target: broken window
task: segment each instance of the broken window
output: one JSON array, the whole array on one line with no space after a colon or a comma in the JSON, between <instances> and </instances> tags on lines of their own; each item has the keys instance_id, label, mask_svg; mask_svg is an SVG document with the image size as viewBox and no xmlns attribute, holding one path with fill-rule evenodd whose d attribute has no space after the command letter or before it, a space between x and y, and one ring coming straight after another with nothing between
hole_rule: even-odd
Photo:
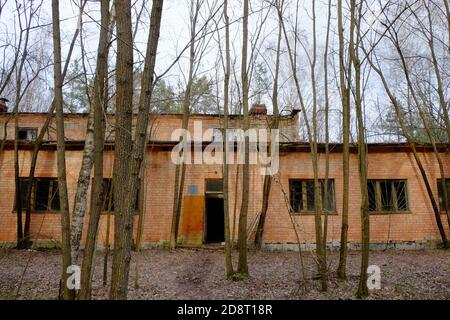
<instances>
[{"instance_id":1,"label":"broken window","mask_svg":"<svg viewBox=\"0 0 450 320\"><path fill-rule=\"evenodd\" d=\"M19 128L18 132L19 140L30 141L34 141L37 137L37 128Z\"/></svg>"},{"instance_id":2,"label":"broken window","mask_svg":"<svg viewBox=\"0 0 450 320\"><path fill-rule=\"evenodd\" d=\"M33 182L32 188L31 199L31 210L36 212L51 211L60 211L60 202L58 188L58 182L56 178L36 178ZM22 210L26 208L26 198L28 187L28 178L20 178L20 197L22 206Z\"/></svg>"},{"instance_id":3,"label":"broken window","mask_svg":"<svg viewBox=\"0 0 450 320\"><path fill-rule=\"evenodd\" d=\"M450 179L445 179L445 189L444 187L442 179L438 179L437 183L438 185L438 192L440 208L442 211L449 210L450 208ZM446 207L445 203L445 196L446 194L447 205ZM444 189L445 191L447 193L444 193Z\"/></svg>"},{"instance_id":4,"label":"broken window","mask_svg":"<svg viewBox=\"0 0 450 320\"><path fill-rule=\"evenodd\" d=\"M406 180L368 180L368 205L369 211L376 212L376 211L383 212L400 212L409 210L407 190L407 184Z\"/></svg>"},{"instance_id":5,"label":"broken window","mask_svg":"<svg viewBox=\"0 0 450 320\"><path fill-rule=\"evenodd\" d=\"M102 212L114 212L114 198L112 180L111 178L105 178L103 179L102 188L103 188L101 196L102 202ZM140 209L139 208L140 179L138 183L138 188L136 192L136 196L134 206L135 213L136 212Z\"/></svg>"},{"instance_id":6,"label":"broken window","mask_svg":"<svg viewBox=\"0 0 450 320\"><path fill-rule=\"evenodd\" d=\"M314 199L314 179L304 179L302 180L296 179L289 180L290 194L290 202L293 212L312 212L315 210ZM319 179L320 184L322 203L322 208L320 209L330 212L335 211L334 181L334 179L328 179L328 184L325 189L325 179Z\"/></svg>"}]
</instances>

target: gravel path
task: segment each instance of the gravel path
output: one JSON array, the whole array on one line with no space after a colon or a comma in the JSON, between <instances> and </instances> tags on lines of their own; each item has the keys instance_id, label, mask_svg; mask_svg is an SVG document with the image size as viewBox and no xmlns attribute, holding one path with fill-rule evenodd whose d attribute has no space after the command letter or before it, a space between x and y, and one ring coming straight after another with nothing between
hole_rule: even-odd
<instances>
[{"instance_id":1,"label":"gravel path","mask_svg":"<svg viewBox=\"0 0 450 320\"><path fill-rule=\"evenodd\" d=\"M223 252L219 250L197 250L179 249L174 252L162 250L146 250L133 256L130 272L129 291L129 299L353 299L358 281L360 255L356 252L350 252L348 259L348 281L341 281L330 275L329 291L325 293L319 292L319 281L315 280L316 272L311 252L303 253L303 263L307 282L305 291L297 252L249 252L249 268L251 276L247 279L233 282L224 279L224 259ZM450 250L430 250L428 251L397 251L371 252L370 263L378 265L381 269L381 289L372 291L369 299L450 299ZM18 299L54 299L58 294L61 257L59 251L20 251L10 250L0 250L0 299L14 299L17 295ZM98 252L93 284L93 299L107 299L109 287L102 285L103 254ZM328 257L331 270L335 270L338 258L337 252L329 252ZM138 265L139 276L138 287L136 287L136 261ZM19 295L16 291L20 286Z\"/></svg>"}]
</instances>

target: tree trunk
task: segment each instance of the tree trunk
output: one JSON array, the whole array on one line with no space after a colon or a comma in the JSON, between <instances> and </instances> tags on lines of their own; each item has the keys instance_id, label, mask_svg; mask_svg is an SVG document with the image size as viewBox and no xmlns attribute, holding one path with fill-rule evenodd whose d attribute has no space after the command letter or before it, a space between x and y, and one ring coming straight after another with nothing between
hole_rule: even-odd
<instances>
[{"instance_id":1,"label":"tree trunk","mask_svg":"<svg viewBox=\"0 0 450 320\"><path fill-rule=\"evenodd\" d=\"M356 5L355 0L351 0L350 5L350 13L352 22L350 31L353 36L356 26L357 30L357 38L355 46L352 41L349 50L351 59L355 72L355 105L358 128L358 145L359 167L361 202L360 210L361 218L361 233L362 237L361 262L359 283L356 295L359 298L368 296L368 291L367 282L368 276L367 271L369 263L370 229L370 217L368 209L368 189L367 185L368 179L368 155L365 135L364 112L362 104L361 83L361 65L358 53L358 45L360 40L359 31L362 14L362 4L359 5L358 18L356 17Z\"/></svg>"},{"instance_id":2,"label":"tree trunk","mask_svg":"<svg viewBox=\"0 0 450 320\"><path fill-rule=\"evenodd\" d=\"M91 287L93 268L95 262L94 258L97 240L99 220L103 202L102 191L103 193L103 155L105 127L104 111L105 89L105 81L107 78L107 63L109 39L108 35L109 25L109 0L101 0L101 24L99 42L97 54L97 63L93 91L93 103L91 109L93 110L94 122L94 178L91 201L88 230L83 258L80 292L77 299L90 299L91 295Z\"/></svg>"},{"instance_id":3,"label":"tree trunk","mask_svg":"<svg viewBox=\"0 0 450 320\"><path fill-rule=\"evenodd\" d=\"M55 95L54 99L56 112L57 157L58 189L60 200L62 247L63 265L62 276L62 297L67 300L74 298L74 292L68 288L67 283L68 276L67 269L71 264L70 235L70 218L66 177L65 150L64 121L63 102L62 89L63 83L61 71L61 47L59 9L59 0L52 0L52 15L53 37L54 69L54 79Z\"/></svg>"},{"instance_id":4,"label":"tree trunk","mask_svg":"<svg viewBox=\"0 0 450 320\"><path fill-rule=\"evenodd\" d=\"M71 218L71 255L73 264L77 265L79 261L80 245L87 200L87 191L89 187L94 155L94 130L93 107L91 105L87 123L84 148L83 152L82 163L79 173L73 207L73 212Z\"/></svg>"},{"instance_id":5,"label":"tree trunk","mask_svg":"<svg viewBox=\"0 0 450 320\"><path fill-rule=\"evenodd\" d=\"M348 77L346 82L345 75L345 70L346 68L344 56L345 52L344 45L342 6L342 0L338 0L338 24L339 46L339 68L343 117L343 199L342 218L339 262L337 274L340 279L346 279L346 263L347 257L348 221L349 199L349 165L350 157L349 149L350 127L350 94L351 72L351 67L348 68ZM349 60L349 66L352 64Z\"/></svg>"},{"instance_id":6,"label":"tree trunk","mask_svg":"<svg viewBox=\"0 0 450 320\"><path fill-rule=\"evenodd\" d=\"M270 125L270 129L279 129L279 119L278 96L278 80L279 76L280 62L281 42L282 32L281 21L278 21L278 33L276 55L275 69L274 82L272 92L272 96L273 118ZM261 213L258 224L255 237L255 245L257 249L261 249L262 244L267 212L269 204L269 199L272 179L271 175L264 175L263 193Z\"/></svg>"},{"instance_id":7,"label":"tree trunk","mask_svg":"<svg viewBox=\"0 0 450 320\"><path fill-rule=\"evenodd\" d=\"M129 266L131 258L131 249L134 219L134 206L136 195L136 187L138 183L147 140L147 131L149 119L149 111L153 87L153 81L163 4L163 0L154 0L151 12L149 37L148 38L144 69L141 84L142 92L140 96L134 143L131 140L131 114L132 108L131 104L133 92L132 71L133 52L130 44L132 39L131 24L131 10L129 1L116 1L117 19L117 31L119 38L125 41L118 41L118 51L117 74L120 79L117 85L116 109L120 106L121 114L117 123L124 123L124 127L129 129L129 133L120 132L120 144L116 142L114 170L114 181L126 187L121 189L115 188L114 194L115 208L115 246L113 262L113 270L110 297L112 299L126 299L128 286Z\"/></svg>"},{"instance_id":8,"label":"tree trunk","mask_svg":"<svg viewBox=\"0 0 450 320\"><path fill-rule=\"evenodd\" d=\"M327 253L327 245L328 223L328 209L330 201L328 190L329 178L330 165L329 134L329 105L328 82L328 57L329 35L330 31L331 11L331 0L328 0L328 11L327 26L325 46L324 59L324 81L325 117L325 176L324 180L325 196L325 201L323 231L323 247L325 260Z\"/></svg>"},{"instance_id":9,"label":"tree trunk","mask_svg":"<svg viewBox=\"0 0 450 320\"><path fill-rule=\"evenodd\" d=\"M131 0L116 0L114 3L116 11L117 53L116 72L116 103L115 124L116 126L115 135L113 183L116 186L121 185L121 188L114 188L114 205L115 215L114 224L115 228L114 237L114 252L110 294L110 299L126 299L128 286L129 265L131 258L131 234L133 231L133 225L132 220L128 215L128 210L125 196L131 192L129 183L125 182L129 180L130 171L129 164L132 159L131 157L133 141L132 140L132 112L133 82L133 52L132 41Z\"/></svg>"},{"instance_id":10,"label":"tree trunk","mask_svg":"<svg viewBox=\"0 0 450 320\"><path fill-rule=\"evenodd\" d=\"M193 15L191 16L190 35L189 71L183 102L183 114L182 125L183 133L178 142L186 142L187 140L186 130L188 129L190 110L190 106L191 92L194 76L195 50L196 27L199 13L200 4L191 2L191 10L193 10ZM178 236L178 232L181 215L181 211L183 198L184 185L186 166L185 161L187 153L191 151L183 149L183 159L182 163L176 165L175 174L174 192L173 211L170 242L170 248L173 249L176 247Z\"/></svg>"},{"instance_id":11,"label":"tree trunk","mask_svg":"<svg viewBox=\"0 0 450 320\"><path fill-rule=\"evenodd\" d=\"M229 148L227 131L228 129L229 105L229 85L231 69L230 44L229 18L228 13L228 0L224 0L224 9L223 13L225 25L225 63L224 86L224 127L223 144L224 142L223 151L223 190L224 212L224 227L225 249L225 258L226 276L229 277L234 274L234 269L232 259L232 245L230 237L229 196L229 165L227 160L228 148Z\"/></svg>"},{"instance_id":12,"label":"tree trunk","mask_svg":"<svg viewBox=\"0 0 450 320\"><path fill-rule=\"evenodd\" d=\"M249 106L249 86L248 81L247 58L248 36L248 26L249 4L249 0L244 0L243 3L244 7L243 14L243 44L242 53L241 74L243 101L242 99L243 107L243 129L245 133L244 142L244 153L243 175L241 208L239 218L238 241L239 254L238 267L238 273L244 277L248 276L247 253L247 220L249 196L249 138L248 134L249 124L249 116L248 112Z\"/></svg>"},{"instance_id":13,"label":"tree trunk","mask_svg":"<svg viewBox=\"0 0 450 320\"><path fill-rule=\"evenodd\" d=\"M325 249L323 245L322 232L322 221L321 217L322 211L322 206L321 187L319 179L318 149L317 144L318 139L317 134L317 93L315 73L316 63L316 50L317 45L316 27L316 16L315 3L313 0L312 5L313 29L313 51L310 69L311 69L311 80L313 100L312 129L312 142L310 137L313 166L314 184L314 203L316 244L316 251L318 259L318 267L321 278L321 287L322 291L327 291L328 287L328 279L326 258L325 253Z\"/></svg>"}]
</instances>

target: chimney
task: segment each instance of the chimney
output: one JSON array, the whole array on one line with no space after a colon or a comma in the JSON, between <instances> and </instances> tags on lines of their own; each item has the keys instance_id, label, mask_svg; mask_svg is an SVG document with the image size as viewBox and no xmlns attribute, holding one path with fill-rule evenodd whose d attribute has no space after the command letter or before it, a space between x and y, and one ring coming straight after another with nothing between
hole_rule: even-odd
<instances>
[{"instance_id":1,"label":"chimney","mask_svg":"<svg viewBox=\"0 0 450 320\"><path fill-rule=\"evenodd\" d=\"M0 98L0 113L7 113L8 111L8 109L6 103L10 101L5 98Z\"/></svg>"},{"instance_id":2,"label":"chimney","mask_svg":"<svg viewBox=\"0 0 450 320\"><path fill-rule=\"evenodd\" d=\"M249 111L249 114L252 115L266 115L267 113L267 109L265 104L253 104Z\"/></svg>"}]
</instances>

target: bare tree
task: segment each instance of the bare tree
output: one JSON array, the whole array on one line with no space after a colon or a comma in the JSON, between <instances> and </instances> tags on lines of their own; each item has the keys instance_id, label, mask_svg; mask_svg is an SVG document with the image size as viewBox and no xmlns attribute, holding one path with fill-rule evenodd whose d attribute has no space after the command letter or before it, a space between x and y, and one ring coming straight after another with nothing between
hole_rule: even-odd
<instances>
[{"instance_id":1,"label":"bare tree","mask_svg":"<svg viewBox=\"0 0 450 320\"><path fill-rule=\"evenodd\" d=\"M342 279L346 279L346 270L348 229L349 195L349 170L350 172L349 164L350 120L350 95L351 73L351 60L348 61L348 67L345 63L344 30L343 21L342 0L338 0L337 5L338 26L339 48L339 79L341 95L342 111L343 145L343 197L342 220L340 246L340 254L339 263L337 271L338 277ZM353 36L351 33L349 46L353 46Z\"/></svg>"},{"instance_id":2,"label":"bare tree","mask_svg":"<svg viewBox=\"0 0 450 320\"><path fill-rule=\"evenodd\" d=\"M230 31L228 11L228 0L224 0L224 8L223 15L225 26L225 48L224 93L223 91L224 99L224 121L223 126L224 130L223 145L223 180L224 214L224 227L225 249L225 258L226 274L228 278L234 274L234 269L232 259L232 243L230 237L230 220L229 216L230 212L229 207L229 164L227 159L227 155L229 151L228 138L227 134L229 113L229 88L231 68L230 45Z\"/></svg>"},{"instance_id":3,"label":"bare tree","mask_svg":"<svg viewBox=\"0 0 450 320\"><path fill-rule=\"evenodd\" d=\"M364 1L359 1L358 9L355 0L351 0L350 5L351 33L353 38L356 29L356 41L350 43L349 51L355 75L355 91L354 96L356 113L358 128L358 145L359 167L361 198L360 212L361 218L361 230L362 240L360 276L357 294L358 297L368 297L367 276L367 271L369 260L370 230L370 216L368 210L368 189L367 185L368 181L368 154L366 140L364 114L362 98L361 67L361 63L358 52L359 43L361 34L359 30L361 24L362 12Z\"/></svg>"},{"instance_id":4,"label":"bare tree","mask_svg":"<svg viewBox=\"0 0 450 320\"><path fill-rule=\"evenodd\" d=\"M445 233L440 216L440 211L432 190L427 174L417 151L416 145L413 137L410 133L405 123L400 103L392 91L381 68L370 55L373 50L368 51L361 42L361 48L363 51L368 62L373 70L377 73L381 80L384 88L394 108L403 135L406 139L409 146L410 147L426 188L428 196L430 200L438 229L445 248L450 246Z\"/></svg>"},{"instance_id":5,"label":"bare tree","mask_svg":"<svg viewBox=\"0 0 450 320\"><path fill-rule=\"evenodd\" d=\"M120 115L116 114L116 127L121 132L116 131L116 139L114 173L113 181L125 186L122 190L115 188L114 194L115 216L115 233L113 267L110 296L111 299L125 299L127 295L129 268L131 257L131 249L134 219L134 204L136 197L136 192L147 140L150 104L154 83L154 74L162 12L163 0L154 0L151 11L150 26L141 85L142 91L140 96L134 142L131 139L131 109L133 76L132 75L132 49L130 45L132 40L131 27L131 11L129 2L116 1L118 44L118 59L116 75L117 79L116 107ZM126 133L124 129L129 129Z\"/></svg>"},{"instance_id":6,"label":"bare tree","mask_svg":"<svg viewBox=\"0 0 450 320\"><path fill-rule=\"evenodd\" d=\"M131 156L133 143L132 138L133 67L132 27L131 18L131 0L122 1L116 0L114 3L116 11L117 52L116 59L116 95L114 167L113 176L114 186L120 184L122 188L114 188L114 207L115 211L114 224L114 256L112 272L110 295L110 299L122 299L126 298L128 283L129 265L131 258L131 234L133 230L133 216L129 217L126 199L126 195L132 192L129 184L124 182L129 180L129 164L131 160Z\"/></svg>"},{"instance_id":7,"label":"bare tree","mask_svg":"<svg viewBox=\"0 0 450 320\"><path fill-rule=\"evenodd\" d=\"M243 129L245 133L244 140L244 159L242 185L242 200L239 218L238 239L239 256L237 272L244 277L248 276L247 253L247 220L249 196L249 137L247 133L250 125L249 118L249 95L248 72L247 64L248 44L248 27L249 5L249 0L243 0L243 43L242 47L241 68L242 95L243 115Z\"/></svg>"},{"instance_id":8,"label":"bare tree","mask_svg":"<svg viewBox=\"0 0 450 320\"><path fill-rule=\"evenodd\" d=\"M52 0L52 18L53 32L54 62L54 78L55 96L54 100L56 113L57 147L58 190L60 199L60 203L62 235L62 254L63 260L62 269L61 296L66 300L74 298L74 292L68 288L67 284L68 274L68 269L71 264L70 223L69 204L68 200L66 174L65 153L64 123L63 102L62 90L63 82L61 70L61 44L60 29L59 4L59 0Z\"/></svg>"},{"instance_id":9,"label":"bare tree","mask_svg":"<svg viewBox=\"0 0 450 320\"><path fill-rule=\"evenodd\" d=\"M108 37L110 20L109 13L109 0L101 0L101 19L100 34L97 55L97 61L96 72L94 81L92 106L94 119L94 178L92 194L92 203L89 216L89 223L83 259L81 278L81 284L78 299L90 299L91 291L92 271L94 263L94 255L96 247L100 214L103 203L102 195L103 189L103 155L105 128L104 110L105 98L105 81L107 77L109 35Z\"/></svg>"},{"instance_id":10,"label":"bare tree","mask_svg":"<svg viewBox=\"0 0 450 320\"><path fill-rule=\"evenodd\" d=\"M80 246L87 201L87 193L90 183L91 173L93 164L94 150L94 106L92 105L87 82L85 79L86 95L90 104L89 109L89 113L86 128L85 141L80 169L77 182L75 195L73 203L73 211L71 217L71 251L72 261L74 264L78 264L80 250ZM84 44L82 31L83 27L82 19L84 8L86 1L82 1L80 8L78 29L80 30L80 39L82 54L84 51ZM86 79L86 71L84 53L82 58L83 66L83 73Z\"/></svg>"},{"instance_id":11,"label":"bare tree","mask_svg":"<svg viewBox=\"0 0 450 320\"><path fill-rule=\"evenodd\" d=\"M312 57L307 53L310 62L311 76L311 82L313 94L313 110L312 125L309 118L301 87L300 81L298 77L294 55L296 54L294 45L294 52L291 46L283 18L282 13L278 8L278 15L282 22L282 27L287 49L293 79L297 95L299 100L311 152L311 158L313 167L314 183L314 207L315 229L317 264L321 280L321 287L323 291L327 291L327 284L328 280L326 260L323 244L321 214L322 210L321 189L318 173L318 157L317 134L317 98L315 73L316 45L314 40ZM315 4L312 3L313 18L314 39L315 37ZM296 40L297 38L297 33L294 34Z\"/></svg>"},{"instance_id":12,"label":"bare tree","mask_svg":"<svg viewBox=\"0 0 450 320\"><path fill-rule=\"evenodd\" d=\"M273 111L272 120L270 124L271 129L279 129L279 109L278 105L279 95L279 79L281 47L282 29L281 22L279 19L278 24L278 30L276 51L275 58L275 65L274 78L271 98ZM271 187L272 177L269 175L265 175L264 179L263 188L263 193L261 213L258 223L257 229L255 237L255 246L259 249L261 248L263 240L263 236L266 218L267 213L269 204L269 198ZM280 7L282 11L284 0L274 2L275 6Z\"/></svg>"}]
</instances>

